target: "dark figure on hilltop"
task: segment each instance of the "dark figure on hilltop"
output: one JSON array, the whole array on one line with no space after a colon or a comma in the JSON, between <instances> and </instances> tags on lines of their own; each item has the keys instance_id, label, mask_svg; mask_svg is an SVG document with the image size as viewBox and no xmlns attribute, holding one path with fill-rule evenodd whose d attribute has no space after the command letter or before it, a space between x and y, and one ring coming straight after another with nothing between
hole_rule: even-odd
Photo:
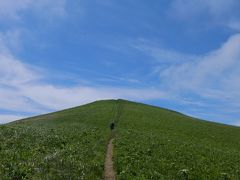
<instances>
[{"instance_id":1,"label":"dark figure on hilltop","mask_svg":"<svg viewBox=\"0 0 240 180\"><path fill-rule=\"evenodd\" d=\"M113 130L115 126L116 125L112 122L110 125L110 129Z\"/></svg>"}]
</instances>

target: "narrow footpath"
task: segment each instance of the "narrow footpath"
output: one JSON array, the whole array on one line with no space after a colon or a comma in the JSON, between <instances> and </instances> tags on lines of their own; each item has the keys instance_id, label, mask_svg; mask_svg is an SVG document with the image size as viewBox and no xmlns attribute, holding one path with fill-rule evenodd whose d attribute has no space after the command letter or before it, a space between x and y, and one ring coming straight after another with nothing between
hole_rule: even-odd
<instances>
[{"instance_id":1,"label":"narrow footpath","mask_svg":"<svg viewBox=\"0 0 240 180\"><path fill-rule=\"evenodd\" d=\"M113 138L111 138L109 142L107 147L107 151L105 160L104 169L104 179L107 180L115 180L115 172L114 170L112 156L113 158Z\"/></svg>"},{"instance_id":2,"label":"narrow footpath","mask_svg":"<svg viewBox=\"0 0 240 180\"><path fill-rule=\"evenodd\" d=\"M115 129L119 121L122 114L123 108L123 103L122 105L120 98L118 101L117 99L115 106L113 106L114 115L112 123L110 125L111 132L110 135L109 142L107 146L107 150L105 159L104 168L104 180L115 180L116 178L116 172L114 171L113 154L113 141L116 133L114 129Z\"/></svg>"}]
</instances>

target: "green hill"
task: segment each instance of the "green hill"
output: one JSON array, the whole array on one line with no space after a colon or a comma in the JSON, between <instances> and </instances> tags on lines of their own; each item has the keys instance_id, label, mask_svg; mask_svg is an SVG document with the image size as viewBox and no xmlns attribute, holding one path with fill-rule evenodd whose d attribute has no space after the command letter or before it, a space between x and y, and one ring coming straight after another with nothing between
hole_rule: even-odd
<instances>
[{"instance_id":1,"label":"green hill","mask_svg":"<svg viewBox=\"0 0 240 180\"><path fill-rule=\"evenodd\" d=\"M98 101L90 104L54 113L27 119L0 126L0 179L102 179L103 175L104 161L105 153L110 134L109 124L114 120L116 124L114 143L114 166L118 179L205 179L240 179L240 128L195 119L176 112L142 104L121 100L109 100L105 101Z\"/></svg>"}]
</instances>

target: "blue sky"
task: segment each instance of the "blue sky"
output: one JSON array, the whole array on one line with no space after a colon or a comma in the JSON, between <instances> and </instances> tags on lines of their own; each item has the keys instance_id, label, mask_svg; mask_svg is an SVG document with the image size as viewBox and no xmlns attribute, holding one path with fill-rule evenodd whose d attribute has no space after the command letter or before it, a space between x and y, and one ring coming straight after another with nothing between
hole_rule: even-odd
<instances>
[{"instance_id":1,"label":"blue sky","mask_svg":"<svg viewBox=\"0 0 240 180\"><path fill-rule=\"evenodd\" d=\"M142 102L176 110L195 117L233 125L240 125L240 0L154 0L150 1L138 0L123 0L119 1L109 0L73 0L2 0L0 4L0 123L5 123L17 119L68 108L101 99L122 98Z\"/></svg>"}]
</instances>

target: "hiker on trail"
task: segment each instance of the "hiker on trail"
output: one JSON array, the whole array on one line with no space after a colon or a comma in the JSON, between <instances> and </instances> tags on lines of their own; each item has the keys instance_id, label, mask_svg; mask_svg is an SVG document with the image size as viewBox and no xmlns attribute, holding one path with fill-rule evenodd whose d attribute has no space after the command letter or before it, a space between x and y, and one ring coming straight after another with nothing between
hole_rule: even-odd
<instances>
[{"instance_id":1,"label":"hiker on trail","mask_svg":"<svg viewBox=\"0 0 240 180\"><path fill-rule=\"evenodd\" d=\"M113 130L115 126L114 122L113 121L110 125L110 129Z\"/></svg>"}]
</instances>

